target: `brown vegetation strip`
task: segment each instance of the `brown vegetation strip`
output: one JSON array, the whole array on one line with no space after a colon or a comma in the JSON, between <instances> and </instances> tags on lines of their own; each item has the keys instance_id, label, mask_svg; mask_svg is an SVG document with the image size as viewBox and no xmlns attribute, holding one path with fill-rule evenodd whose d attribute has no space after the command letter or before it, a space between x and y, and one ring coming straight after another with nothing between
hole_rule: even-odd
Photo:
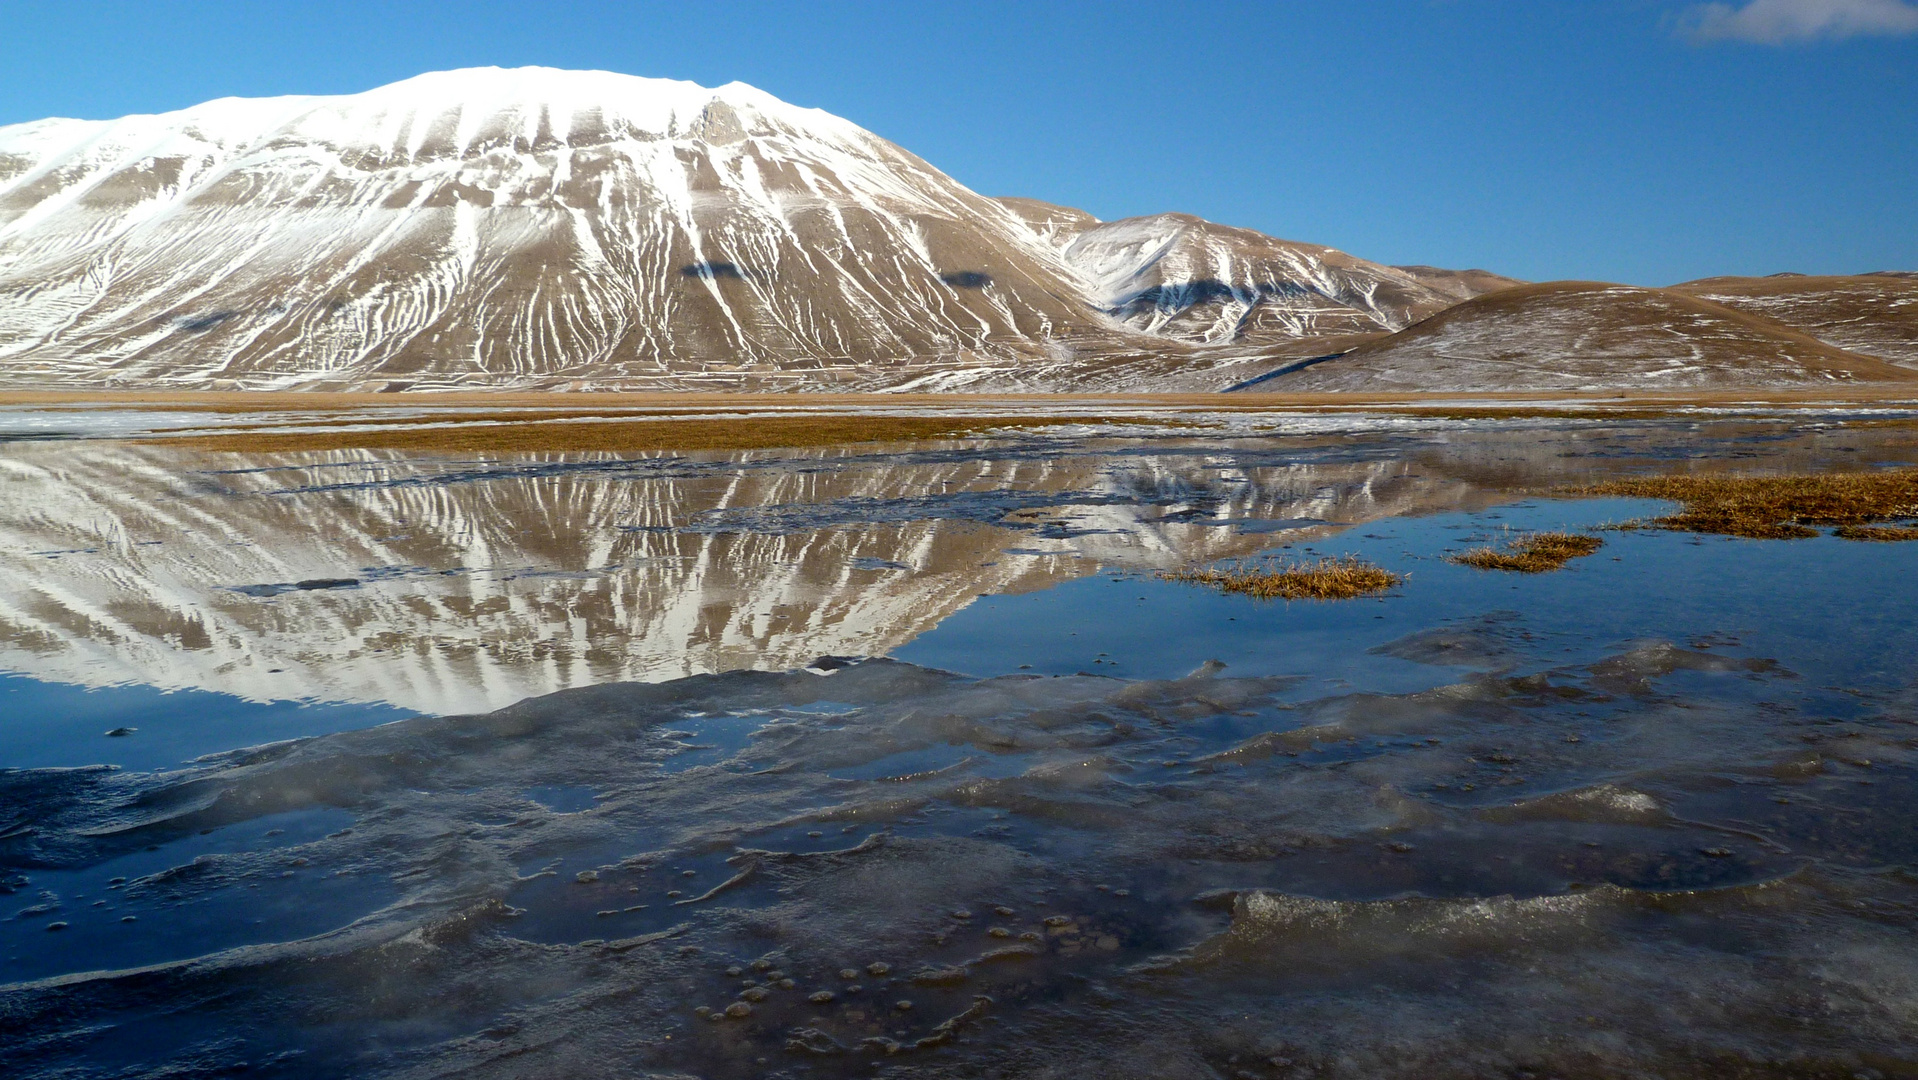
<instances>
[{"instance_id":1,"label":"brown vegetation strip","mask_svg":"<svg viewBox=\"0 0 1918 1080\"><path fill-rule=\"evenodd\" d=\"M1840 535L1850 539L1918 539L1918 530L1876 530L1878 535L1862 535L1857 527L1885 521L1918 518L1918 468L1873 472L1770 476L1669 476L1612 481L1579 489L1580 494L1643 497L1682 502L1683 511L1648 523L1668 529L1754 538L1800 538L1820 535L1814 526L1841 526Z\"/></svg>"},{"instance_id":2,"label":"brown vegetation strip","mask_svg":"<svg viewBox=\"0 0 1918 1080\"><path fill-rule=\"evenodd\" d=\"M218 452L290 452L365 449L468 453L501 452L623 452L733 450L807 447L871 441L900 441L968 436L993 428L1023 428L1111 422L1095 418L1023 417L946 417L810 415L686 420L679 419L528 423L462 423L445 426L280 432L268 430L184 436L144 440L158 445Z\"/></svg>"},{"instance_id":3,"label":"brown vegetation strip","mask_svg":"<svg viewBox=\"0 0 1918 1080\"><path fill-rule=\"evenodd\" d=\"M1534 573L1560 570L1570 559L1591 555L1602 546L1603 541L1596 537L1560 532L1544 532L1524 535L1506 544L1503 551L1488 547L1476 548L1453 557L1450 561L1482 569Z\"/></svg>"},{"instance_id":4,"label":"brown vegetation strip","mask_svg":"<svg viewBox=\"0 0 1918 1080\"><path fill-rule=\"evenodd\" d=\"M1401 583L1402 577L1351 554L1335 558L1324 558L1314 562L1242 564L1214 569L1162 572L1159 576L1164 580L1214 586L1228 593L1240 593L1262 598L1311 599L1325 600L1354 598L1387 590Z\"/></svg>"},{"instance_id":5,"label":"brown vegetation strip","mask_svg":"<svg viewBox=\"0 0 1918 1080\"><path fill-rule=\"evenodd\" d=\"M591 421L613 423L649 420L700 418L719 420L732 418L714 416L715 409L690 409L501 412L489 411L445 411L399 416L378 415L368 412L351 413L340 418L322 419L306 416L253 423L221 424L213 434L230 435L277 431L290 426L308 429L367 427L395 428L484 422L493 425Z\"/></svg>"}]
</instances>

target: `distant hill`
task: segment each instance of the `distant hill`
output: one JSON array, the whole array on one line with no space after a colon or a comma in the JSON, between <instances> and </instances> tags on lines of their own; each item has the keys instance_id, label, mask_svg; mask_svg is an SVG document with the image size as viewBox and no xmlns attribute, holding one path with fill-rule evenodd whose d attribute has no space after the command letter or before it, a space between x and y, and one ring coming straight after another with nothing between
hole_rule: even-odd
<instances>
[{"instance_id":1,"label":"distant hill","mask_svg":"<svg viewBox=\"0 0 1918 1080\"><path fill-rule=\"evenodd\" d=\"M1522 284L1526 282L1480 269L1452 270L1420 265L1406 265L1393 267L1412 276L1427 286L1446 294L1457 302L1477 296Z\"/></svg>"},{"instance_id":2,"label":"distant hill","mask_svg":"<svg viewBox=\"0 0 1918 1080\"><path fill-rule=\"evenodd\" d=\"M1552 282L1513 287L1472 298L1403 330L1333 358L1264 380L1256 389L1272 392L1374 391L1493 391L1639 389L1653 390L1825 385L1838 381L1918 381L1918 372L1820 340L1807 330L1717 300L1721 289L1708 289L1710 300L1683 289L1655 289L1589 282Z\"/></svg>"},{"instance_id":3,"label":"distant hill","mask_svg":"<svg viewBox=\"0 0 1918 1080\"><path fill-rule=\"evenodd\" d=\"M1673 286L1674 290L1764 317L1808 333L1828 344L1904 366L1918 368L1918 273L1882 272L1852 276L1714 277Z\"/></svg>"}]
</instances>

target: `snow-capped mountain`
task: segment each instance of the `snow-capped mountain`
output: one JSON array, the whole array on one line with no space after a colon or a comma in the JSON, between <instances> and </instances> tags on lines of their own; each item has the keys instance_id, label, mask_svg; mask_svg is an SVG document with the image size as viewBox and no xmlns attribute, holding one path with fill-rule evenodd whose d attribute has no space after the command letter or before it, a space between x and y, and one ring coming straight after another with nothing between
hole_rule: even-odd
<instances>
[{"instance_id":1,"label":"snow-capped mountain","mask_svg":"<svg viewBox=\"0 0 1918 1080\"><path fill-rule=\"evenodd\" d=\"M1079 211L1022 199L1005 201L1051 242L1086 284L1089 303L1132 330L1200 344L1256 343L1282 346L1304 339L1327 339L1398 331L1465 298L1520 283L1483 272L1474 280L1448 271L1382 266L1324 246L1277 239L1252 230L1219 225L1190 215L1170 213L1103 223Z\"/></svg>"},{"instance_id":2,"label":"snow-capped mountain","mask_svg":"<svg viewBox=\"0 0 1918 1080\"><path fill-rule=\"evenodd\" d=\"M347 389L465 387L636 388L1120 387L1149 377L1158 388L1217 389L1305 339L1392 331L1457 299L1406 271L1173 214L1108 224L1060 207L1054 224L1028 204L982 197L903 149L846 121L736 83L715 89L609 73L532 69L443 71L351 96L224 99L176 112L108 121L49 120L0 128L0 377L10 384Z\"/></svg>"}]
</instances>

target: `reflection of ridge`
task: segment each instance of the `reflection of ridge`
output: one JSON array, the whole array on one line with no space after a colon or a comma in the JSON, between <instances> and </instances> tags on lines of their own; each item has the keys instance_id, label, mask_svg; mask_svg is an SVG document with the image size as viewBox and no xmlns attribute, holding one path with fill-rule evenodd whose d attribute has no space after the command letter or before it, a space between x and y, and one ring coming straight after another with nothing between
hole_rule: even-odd
<instances>
[{"instance_id":1,"label":"reflection of ridge","mask_svg":"<svg viewBox=\"0 0 1918 1080\"><path fill-rule=\"evenodd\" d=\"M585 460L533 455L447 469L363 453L321 458L321 474L357 469L356 482L289 486L293 458L258 459L252 469L195 472L206 461L154 446L38 444L12 447L0 465L0 664L40 678L91 685L127 682L224 690L249 697L381 701L437 714L488 708L568 686L746 668L793 669L821 655L881 655L928 629L981 594L1033 590L1110 565L1148 568L1249 552L1266 541L1213 525L1232 520L1353 520L1424 508L1436 486L1394 479L1410 466L1379 461L1303 464L1311 449L1223 451L1213 447L1110 453L1052 445L1046 452L738 455L736 459ZM1469 485L1450 485L1436 496L1450 504L1470 497ZM772 524L764 528L701 528L714 521Z\"/></svg>"},{"instance_id":2,"label":"reflection of ridge","mask_svg":"<svg viewBox=\"0 0 1918 1080\"><path fill-rule=\"evenodd\" d=\"M1066 457L1083 457L1089 450L1084 439L1025 436L979 444L887 452L827 450L800 462L782 452L741 452L721 457L519 454L483 461L436 462L411 460L378 450L321 461L276 457L273 464L198 472L205 479L290 474L347 475L321 482L255 489L236 479L234 491L265 494L289 494L391 487L431 487L514 478L582 477L598 479L683 479L759 471L840 470L865 466L895 468L963 463L1050 462ZM1248 468L1398 459L1430 441L1427 432L1413 437L1381 435L1360 439L1341 437L1277 447L1235 447L1228 453L1232 463ZM1217 445L1133 440L1096 447L1096 452L1116 467L1134 458L1201 457L1219 452Z\"/></svg>"},{"instance_id":3,"label":"reflection of ridge","mask_svg":"<svg viewBox=\"0 0 1918 1080\"><path fill-rule=\"evenodd\" d=\"M1063 526L1063 521L1021 516L1040 510L1097 506L1135 506L1154 502L1130 497L1124 493L1100 493L1080 491L996 491L952 492L887 499L870 496L822 503L808 503L704 510L695 515L683 531L718 534L750 532L780 534L823 528L917 521L966 521L1046 534Z\"/></svg>"}]
</instances>

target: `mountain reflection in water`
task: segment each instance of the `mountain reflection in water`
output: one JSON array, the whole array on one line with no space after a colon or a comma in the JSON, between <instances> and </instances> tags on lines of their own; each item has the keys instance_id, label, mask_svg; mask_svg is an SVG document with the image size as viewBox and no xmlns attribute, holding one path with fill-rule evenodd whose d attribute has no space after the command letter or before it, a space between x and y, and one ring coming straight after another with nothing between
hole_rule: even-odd
<instances>
[{"instance_id":1,"label":"mountain reflection in water","mask_svg":"<svg viewBox=\"0 0 1918 1080\"><path fill-rule=\"evenodd\" d=\"M1473 431L1435 421L1425 432L1208 441L1186 437L1106 442L1039 438L909 447L622 458L593 455L503 455L474 462L367 452L252 457L103 442L11 443L0 456L0 667L58 683L213 689L251 699L382 703L433 714L489 709L565 687L733 670L797 668L822 655L885 655L985 594L1029 592L1108 568L1147 571L1246 554L1377 518L1475 508L1510 499L1513 485L1576 482L1674 458L1714 458L1778 469L1834 461L1857 467L1902 450L1904 431L1733 421L1712 426L1616 422L1494 425Z\"/></svg>"},{"instance_id":2,"label":"mountain reflection in water","mask_svg":"<svg viewBox=\"0 0 1918 1080\"><path fill-rule=\"evenodd\" d=\"M420 461L369 452L273 459L175 454L160 446L46 443L8 446L0 468L0 666L58 682L217 689L251 698L376 702L437 714L493 708L570 686L752 668L789 670L823 655L881 655L986 593L1029 592L1109 566L1146 570L1253 552L1272 542L1271 525L1322 532L1297 520L1342 522L1481 504L1494 497L1468 484L1436 482L1416 462L1312 443L1288 450L1166 445L1135 453L1047 443L892 454L820 452L629 460L530 455L479 462Z\"/></svg>"}]
</instances>

